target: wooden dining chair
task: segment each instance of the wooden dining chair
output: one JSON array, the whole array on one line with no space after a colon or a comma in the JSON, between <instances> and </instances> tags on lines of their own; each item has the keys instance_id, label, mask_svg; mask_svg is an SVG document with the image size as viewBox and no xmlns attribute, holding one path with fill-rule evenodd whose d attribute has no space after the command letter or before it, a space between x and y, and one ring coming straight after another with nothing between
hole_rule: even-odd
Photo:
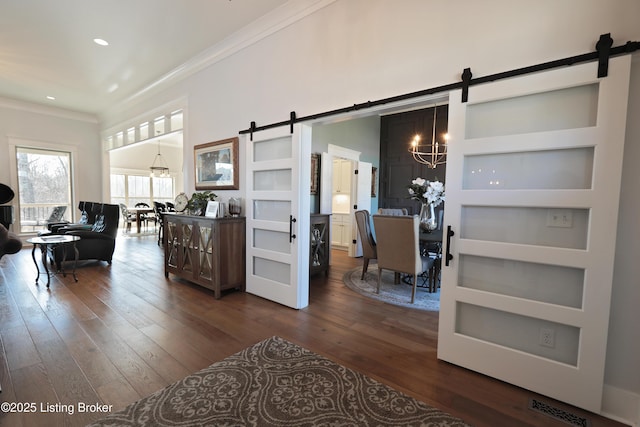
<instances>
[{"instance_id":1,"label":"wooden dining chair","mask_svg":"<svg viewBox=\"0 0 640 427\"><path fill-rule=\"evenodd\" d=\"M363 280L367 271L370 259L377 259L377 255L376 242L371 229L371 222L370 215L368 210L361 210L355 212L356 223L361 241L363 253L363 266L361 280Z\"/></svg>"},{"instance_id":2,"label":"wooden dining chair","mask_svg":"<svg viewBox=\"0 0 640 427\"><path fill-rule=\"evenodd\" d=\"M377 294L380 290L382 270L390 270L395 272L408 274L412 276L412 291L411 302L414 304L418 278L421 274L430 270L433 265L434 260L427 256L422 255L419 246L419 216L396 216L374 215L373 219L377 245L378 275Z\"/></svg>"}]
</instances>

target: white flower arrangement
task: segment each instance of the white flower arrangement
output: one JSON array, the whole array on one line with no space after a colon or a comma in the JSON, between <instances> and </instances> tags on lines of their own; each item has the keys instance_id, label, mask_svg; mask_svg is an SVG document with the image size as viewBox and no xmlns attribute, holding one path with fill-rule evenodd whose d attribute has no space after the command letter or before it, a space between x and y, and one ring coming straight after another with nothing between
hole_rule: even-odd
<instances>
[{"instance_id":1,"label":"white flower arrangement","mask_svg":"<svg viewBox=\"0 0 640 427\"><path fill-rule=\"evenodd\" d=\"M439 181L429 181L419 177L411 181L413 182L408 187L409 194L411 199L417 200L423 203L431 204L435 207L437 206L445 200L445 191L444 184Z\"/></svg>"}]
</instances>

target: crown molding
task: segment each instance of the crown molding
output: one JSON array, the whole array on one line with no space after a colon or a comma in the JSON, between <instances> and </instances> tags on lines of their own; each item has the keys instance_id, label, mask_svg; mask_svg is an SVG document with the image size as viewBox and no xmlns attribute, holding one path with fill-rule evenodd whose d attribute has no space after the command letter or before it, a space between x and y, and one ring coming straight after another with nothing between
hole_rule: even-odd
<instances>
[{"instance_id":1,"label":"crown molding","mask_svg":"<svg viewBox=\"0 0 640 427\"><path fill-rule=\"evenodd\" d=\"M286 3L254 21L250 24L182 64L119 103L117 109L121 110L137 102L145 96L167 87L232 55L281 30L298 21L335 2L337 0L291 0Z\"/></svg>"},{"instance_id":2,"label":"crown molding","mask_svg":"<svg viewBox=\"0 0 640 427\"><path fill-rule=\"evenodd\" d=\"M57 117L60 118L86 122L94 124L98 124L98 119L96 115L74 111L30 102L8 98L0 97L0 107L21 111Z\"/></svg>"}]
</instances>

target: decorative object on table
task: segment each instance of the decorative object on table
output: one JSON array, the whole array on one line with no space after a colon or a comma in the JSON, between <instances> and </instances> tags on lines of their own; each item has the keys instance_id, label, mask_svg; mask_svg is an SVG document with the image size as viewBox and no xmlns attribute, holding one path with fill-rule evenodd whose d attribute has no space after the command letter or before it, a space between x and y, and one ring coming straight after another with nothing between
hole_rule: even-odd
<instances>
[{"instance_id":1,"label":"decorative object on table","mask_svg":"<svg viewBox=\"0 0 640 427\"><path fill-rule=\"evenodd\" d=\"M205 190L210 189L226 190L239 189L239 178L238 137L227 139L194 146L195 178L195 186L196 190Z\"/></svg>"},{"instance_id":2,"label":"decorative object on table","mask_svg":"<svg viewBox=\"0 0 640 427\"><path fill-rule=\"evenodd\" d=\"M398 426L413 425L418 426L469 427L464 421L367 376L275 335L251 346L187 377L89 425L89 427L108 426L141 426L213 425L265 425L296 426L303 425Z\"/></svg>"},{"instance_id":3,"label":"decorative object on table","mask_svg":"<svg viewBox=\"0 0 640 427\"><path fill-rule=\"evenodd\" d=\"M437 229L438 225L434 208L445 200L445 191L444 184L439 181L429 181L418 177L412 181L408 188L411 199L421 202L420 221L420 228L424 231L429 232Z\"/></svg>"},{"instance_id":4,"label":"decorative object on table","mask_svg":"<svg viewBox=\"0 0 640 427\"><path fill-rule=\"evenodd\" d=\"M421 143L421 135L417 134L414 137L411 142L409 150L415 160L419 163L424 164L431 169L435 169L438 165L446 163L448 133L445 132L443 136L444 143L439 143L436 139L436 128L437 106L435 106L433 116L432 135L432 139L430 144Z\"/></svg>"},{"instance_id":5,"label":"decorative object on table","mask_svg":"<svg viewBox=\"0 0 640 427\"><path fill-rule=\"evenodd\" d=\"M174 207L176 212L180 212L180 213L184 212L187 208L188 207L189 199L187 195L183 192L180 192L176 197L174 203Z\"/></svg>"},{"instance_id":6,"label":"decorative object on table","mask_svg":"<svg viewBox=\"0 0 640 427\"><path fill-rule=\"evenodd\" d=\"M321 155L318 153L311 153L311 182L310 195L317 195L319 192L320 163Z\"/></svg>"},{"instance_id":7,"label":"decorative object on table","mask_svg":"<svg viewBox=\"0 0 640 427\"><path fill-rule=\"evenodd\" d=\"M205 216L211 218L215 218L219 216L218 214L220 206L220 203L216 201L208 201L204 215Z\"/></svg>"},{"instance_id":8,"label":"decorative object on table","mask_svg":"<svg viewBox=\"0 0 640 427\"><path fill-rule=\"evenodd\" d=\"M217 195L211 191L206 191L202 192L194 192L188 202L187 207L192 215L199 216L204 216L208 202L211 201L215 201Z\"/></svg>"},{"instance_id":9,"label":"decorative object on table","mask_svg":"<svg viewBox=\"0 0 640 427\"><path fill-rule=\"evenodd\" d=\"M229 214L233 217L237 217L240 215L241 211L241 198L239 198L231 197L228 202L228 206Z\"/></svg>"}]
</instances>

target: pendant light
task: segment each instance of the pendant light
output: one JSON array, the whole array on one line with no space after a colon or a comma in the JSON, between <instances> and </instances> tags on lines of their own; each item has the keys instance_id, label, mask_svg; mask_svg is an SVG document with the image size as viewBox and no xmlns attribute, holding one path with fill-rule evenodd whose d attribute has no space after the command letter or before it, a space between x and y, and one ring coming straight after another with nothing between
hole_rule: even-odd
<instances>
[{"instance_id":1,"label":"pendant light","mask_svg":"<svg viewBox=\"0 0 640 427\"><path fill-rule=\"evenodd\" d=\"M447 144L448 134L445 133L444 138L444 143L439 143L436 139L436 128L437 106L434 109L433 119L432 140L430 144L421 144L421 136L416 134L410 144L409 150L411 153L415 161L424 164L431 169L435 169L438 165L446 163Z\"/></svg>"},{"instance_id":2,"label":"pendant light","mask_svg":"<svg viewBox=\"0 0 640 427\"><path fill-rule=\"evenodd\" d=\"M160 152L160 142L158 142L158 152L154 159L154 160L150 169L151 170L150 177L155 177L157 172L161 178L169 175L169 169L166 162L162 156Z\"/></svg>"}]
</instances>

